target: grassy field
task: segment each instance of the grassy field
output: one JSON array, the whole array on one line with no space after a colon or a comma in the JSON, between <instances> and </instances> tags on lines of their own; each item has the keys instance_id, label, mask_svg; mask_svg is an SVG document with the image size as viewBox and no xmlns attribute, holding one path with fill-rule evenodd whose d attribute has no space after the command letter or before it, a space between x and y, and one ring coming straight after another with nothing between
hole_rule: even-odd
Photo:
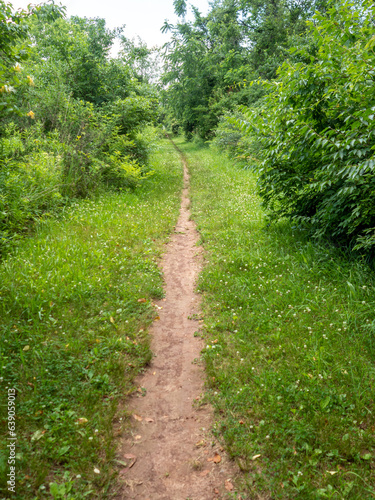
<instances>
[{"instance_id":1,"label":"grassy field","mask_svg":"<svg viewBox=\"0 0 375 500\"><path fill-rule=\"evenodd\" d=\"M375 404L374 400L375 358L375 276L363 262L348 259L333 248L314 243L286 222L267 227L255 191L255 178L250 171L241 169L213 151L177 141L187 156L191 171L193 216L198 225L205 251L206 264L198 286L203 295L203 335L206 345L202 353L207 369L207 396L216 409L215 432L244 472L242 488L246 499L369 499L375 497Z\"/></svg>"},{"instance_id":2,"label":"grassy field","mask_svg":"<svg viewBox=\"0 0 375 500\"><path fill-rule=\"evenodd\" d=\"M178 154L168 142L164 141L152 164L155 174L134 192L104 195L97 199L78 202L64 212L59 220L51 220L37 226L35 235L22 243L0 266L0 373L2 440L0 463L2 496L20 499L49 498L62 499L103 498L116 471L113 423L126 425L128 418L125 408L118 412L119 401L134 390L132 379L149 362L151 355L146 330L155 315L152 299L163 296L162 277L157 264L162 248L177 219L182 181L182 170ZM7 491L9 449L5 446L12 430L7 428L7 395L15 396L16 472L16 494Z\"/></svg>"}]
</instances>

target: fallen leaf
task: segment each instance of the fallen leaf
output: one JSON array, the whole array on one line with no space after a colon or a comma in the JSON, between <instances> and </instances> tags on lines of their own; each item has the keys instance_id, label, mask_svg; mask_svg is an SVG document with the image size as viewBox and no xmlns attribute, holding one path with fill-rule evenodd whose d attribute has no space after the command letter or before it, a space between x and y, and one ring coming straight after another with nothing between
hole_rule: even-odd
<instances>
[{"instance_id":1,"label":"fallen leaf","mask_svg":"<svg viewBox=\"0 0 375 500\"><path fill-rule=\"evenodd\" d=\"M198 442L194 445L197 447L201 447L206 446L206 441L204 440L202 440Z\"/></svg>"},{"instance_id":2,"label":"fallen leaf","mask_svg":"<svg viewBox=\"0 0 375 500\"><path fill-rule=\"evenodd\" d=\"M133 414L133 418L136 420L141 422L143 420L142 417L135 414Z\"/></svg>"},{"instance_id":3,"label":"fallen leaf","mask_svg":"<svg viewBox=\"0 0 375 500\"><path fill-rule=\"evenodd\" d=\"M143 437L140 435L136 435L135 438L135 440L139 440Z\"/></svg>"},{"instance_id":4,"label":"fallen leaf","mask_svg":"<svg viewBox=\"0 0 375 500\"><path fill-rule=\"evenodd\" d=\"M232 491L234 488L233 483L232 485L231 480L226 480L225 483L225 489L228 491Z\"/></svg>"},{"instance_id":5,"label":"fallen leaf","mask_svg":"<svg viewBox=\"0 0 375 500\"><path fill-rule=\"evenodd\" d=\"M334 475L338 473L338 471L325 471L331 475Z\"/></svg>"},{"instance_id":6,"label":"fallen leaf","mask_svg":"<svg viewBox=\"0 0 375 500\"><path fill-rule=\"evenodd\" d=\"M79 419L75 422L77 423L81 425L82 425L88 422L89 421L85 418L84 417L80 418L77 418Z\"/></svg>"},{"instance_id":7,"label":"fallen leaf","mask_svg":"<svg viewBox=\"0 0 375 500\"><path fill-rule=\"evenodd\" d=\"M252 460L255 460L261 456L261 454L257 454L259 455L254 455L252 458Z\"/></svg>"},{"instance_id":8,"label":"fallen leaf","mask_svg":"<svg viewBox=\"0 0 375 500\"><path fill-rule=\"evenodd\" d=\"M243 422L245 421L241 420L240 419L239 424L243 425L245 423Z\"/></svg>"},{"instance_id":9,"label":"fallen leaf","mask_svg":"<svg viewBox=\"0 0 375 500\"><path fill-rule=\"evenodd\" d=\"M138 299L138 302L141 303L146 303L147 301L147 299L143 298Z\"/></svg>"},{"instance_id":10,"label":"fallen leaf","mask_svg":"<svg viewBox=\"0 0 375 500\"><path fill-rule=\"evenodd\" d=\"M45 432L46 431L38 430L36 431L35 431L31 438L31 441L39 441L43 436Z\"/></svg>"},{"instance_id":11,"label":"fallen leaf","mask_svg":"<svg viewBox=\"0 0 375 500\"><path fill-rule=\"evenodd\" d=\"M30 348L29 344L28 346L27 344L23 349L23 351L28 351Z\"/></svg>"},{"instance_id":12,"label":"fallen leaf","mask_svg":"<svg viewBox=\"0 0 375 500\"><path fill-rule=\"evenodd\" d=\"M219 490L216 488L215 487L214 492L215 494L219 494Z\"/></svg>"},{"instance_id":13,"label":"fallen leaf","mask_svg":"<svg viewBox=\"0 0 375 500\"><path fill-rule=\"evenodd\" d=\"M127 460L131 460L131 463L128 464L126 469L123 469L122 472L123 473L130 469L136 463L137 459L137 457L135 455L131 454L125 454L124 457Z\"/></svg>"},{"instance_id":14,"label":"fallen leaf","mask_svg":"<svg viewBox=\"0 0 375 500\"><path fill-rule=\"evenodd\" d=\"M127 467L127 463L123 461L116 459L115 458L115 462L125 467Z\"/></svg>"},{"instance_id":15,"label":"fallen leaf","mask_svg":"<svg viewBox=\"0 0 375 500\"><path fill-rule=\"evenodd\" d=\"M144 420L149 423L155 422L154 421L154 419L150 418L145 418Z\"/></svg>"},{"instance_id":16,"label":"fallen leaf","mask_svg":"<svg viewBox=\"0 0 375 500\"><path fill-rule=\"evenodd\" d=\"M115 321L113 317L111 315L110 320L110 321L113 325L115 322Z\"/></svg>"},{"instance_id":17,"label":"fallen leaf","mask_svg":"<svg viewBox=\"0 0 375 500\"><path fill-rule=\"evenodd\" d=\"M96 468L94 468L94 473L99 474L100 474L100 470Z\"/></svg>"},{"instance_id":18,"label":"fallen leaf","mask_svg":"<svg viewBox=\"0 0 375 500\"><path fill-rule=\"evenodd\" d=\"M156 316L158 317L155 317L155 321L156 321L160 320L160 316Z\"/></svg>"},{"instance_id":19,"label":"fallen leaf","mask_svg":"<svg viewBox=\"0 0 375 500\"><path fill-rule=\"evenodd\" d=\"M208 475L210 472L210 470L205 470L201 472L200 475L200 476L204 477Z\"/></svg>"},{"instance_id":20,"label":"fallen leaf","mask_svg":"<svg viewBox=\"0 0 375 500\"><path fill-rule=\"evenodd\" d=\"M208 462L220 463L221 461L221 456L217 454L215 456L207 459Z\"/></svg>"}]
</instances>

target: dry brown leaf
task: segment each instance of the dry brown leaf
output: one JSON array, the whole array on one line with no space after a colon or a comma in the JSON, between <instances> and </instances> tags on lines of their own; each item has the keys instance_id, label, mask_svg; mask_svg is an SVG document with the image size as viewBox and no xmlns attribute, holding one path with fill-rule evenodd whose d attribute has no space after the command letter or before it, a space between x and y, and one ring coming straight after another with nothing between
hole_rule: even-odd
<instances>
[{"instance_id":1,"label":"dry brown leaf","mask_svg":"<svg viewBox=\"0 0 375 500\"><path fill-rule=\"evenodd\" d=\"M219 490L216 488L215 487L214 492L215 494L219 494Z\"/></svg>"},{"instance_id":2,"label":"dry brown leaf","mask_svg":"<svg viewBox=\"0 0 375 500\"><path fill-rule=\"evenodd\" d=\"M160 316L156 316L158 317L155 317L155 321L156 321L160 320Z\"/></svg>"},{"instance_id":3,"label":"dry brown leaf","mask_svg":"<svg viewBox=\"0 0 375 500\"><path fill-rule=\"evenodd\" d=\"M225 483L225 489L228 491L232 491L234 488L233 483L232 485L231 480L226 480Z\"/></svg>"},{"instance_id":4,"label":"dry brown leaf","mask_svg":"<svg viewBox=\"0 0 375 500\"><path fill-rule=\"evenodd\" d=\"M214 455L216 456L207 459L207 461L216 463L220 463L221 461L221 456L218 454Z\"/></svg>"},{"instance_id":5,"label":"dry brown leaf","mask_svg":"<svg viewBox=\"0 0 375 500\"><path fill-rule=\"evenodd\" d=\"M142 417L135 414L133 414L133 418L136 420L141 422L143 420Z\"/></svg>"},{"instance_id":6,"label":"dry brown leaf","mask_svg":"<svg viewBox=\"0 0 375 500\"><path fill-rule=\"evenodd\" d=\"M147 301L147 299L143 298L138 299L138 302L141 303L146 303Z\"/></svg>"},{"instance_id":7,"label":"dry brown leaf","mask_svg":"<svg viewBox=\"0 0 375 500\"><path fill-rule=\"evenodd\" d=\"M200 476L204 477L208 475L210 472L210 470L205 470L201 472L200 475Z\"/></svg>"}]
</instances>

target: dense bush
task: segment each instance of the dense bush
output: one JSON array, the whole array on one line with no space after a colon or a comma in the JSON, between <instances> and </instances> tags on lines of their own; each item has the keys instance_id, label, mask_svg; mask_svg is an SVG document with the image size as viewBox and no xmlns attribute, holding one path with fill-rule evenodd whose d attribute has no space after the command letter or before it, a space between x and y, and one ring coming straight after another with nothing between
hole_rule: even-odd
<instances>
[{"instance_id":1,"label":"dense bush","mask_svg":"<svg viewBox=\"0 0 375 500\"><path fill-rule=\"evenodd\" d=\"M110 59L109 52L115 38L121 34L122 28L108 30L103 19L64 18L64 7L57 7L53 4L43 4L30 11L14 14L12 5L0 0L0 147L0 253L30 227L30 222L76 197L85 197L99 192L102 188L133 189L150 174L147 164L153 134L145 134L146 126L157 119L156 92L152 85L138 81L134 65L126 62L126 46L118 59ZM135 50L131 43L128 50Z\"/></svg>"},{"instance_id":2,"label":"dense bush","mask_svg":"<svg viewBox=\"0 0 375 500\"><path fill-rule=\"evenodd\" d=\"M375 71L374 36L373 21L375 10L374 3L367 1L361 2L332 3L325 15L317 13L309 24L308 39L290 51L290 60L282 65L275 82L263 82L269 93L263 100L262 106L255 109L243 108L244 119L230 118L231 122L242 129L243 133L258 140L261 146L259 153L260 167L259 189L272 218L287 217L312 230L314 236L330 236L336 243L369 250L375 248Z\"/></svg>"}]
</instances>

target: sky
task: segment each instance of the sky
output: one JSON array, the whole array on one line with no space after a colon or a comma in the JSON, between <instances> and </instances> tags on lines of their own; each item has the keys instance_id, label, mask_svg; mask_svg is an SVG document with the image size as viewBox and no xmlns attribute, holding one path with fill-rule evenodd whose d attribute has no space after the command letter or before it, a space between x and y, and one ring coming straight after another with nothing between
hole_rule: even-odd
<instances>
[{"instance_id":1,"label":"sky","mask_svg":"<svg viewBox=\"0 0 375 500\"><path fill-rule=\"evenodd\" d=\"M94 17L105 18L109 28L119 27L125 23L124 35L129 38L138 36L147 43L149 47L157 45L162 45L168 41L169 35L159 32L167 18L172 24L178 21L174 13L173 0L55 0L56 5L61 3L67 7L67 16ZM197 7L202 14L207 14L209 7L209 0L192 0L190 3ZM42 2L27 0L9 0L15 9L22 8L26 8L28 4L33 3L37 4Z\"/></svg>"}]
</instances>

